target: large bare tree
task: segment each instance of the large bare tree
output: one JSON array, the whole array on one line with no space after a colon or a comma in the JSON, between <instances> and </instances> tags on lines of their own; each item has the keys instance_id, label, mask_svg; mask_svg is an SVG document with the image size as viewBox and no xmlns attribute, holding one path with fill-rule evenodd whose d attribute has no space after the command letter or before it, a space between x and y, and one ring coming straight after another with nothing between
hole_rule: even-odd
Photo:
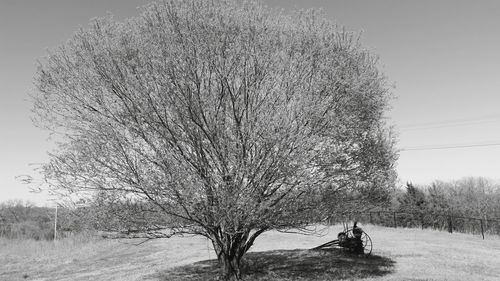
<instances>
[{"instance_id":1,"label":"large bare tree","mask_svg":"<svg viewBox=\"0 0 500 281\"><path fill-rule=\"evenodd\" d=\"M126 229L162 236L166 232L153 232L168 226L171 233L192 233L202 235L211 240L226 279L241 278L240 261L259 235L268 230L302 226L332 210L332 203L348 198L364 202L382 198L394 179L393 166L396 155L393 148L394 139L385 125L383 115L391 97L385 76L377 68L377 58L362 48L356 35L338 28L316 11L299 12L288 15L253 2L213 1L161 1L146 7L140 16L122 23L109 18L94 20L88 28L80 30L65 44L52 52L40 64L36 82L38 90L33 93L37 123L59 133L63 140L43 169L46 181L52 190L69 194L94 197L96 202L114 212L116 220L130 221Z\"/></svg>"}]
</instances>

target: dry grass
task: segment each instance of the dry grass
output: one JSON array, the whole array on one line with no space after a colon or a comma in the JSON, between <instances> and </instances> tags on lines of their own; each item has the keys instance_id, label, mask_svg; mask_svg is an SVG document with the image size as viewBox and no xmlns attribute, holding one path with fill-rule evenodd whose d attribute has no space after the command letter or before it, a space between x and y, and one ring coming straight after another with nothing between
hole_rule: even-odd
<instances>
[{"instance_id":1,"label":"dry grass","mask_svg":"<svg viewBox=\"0 0 500 281\"><path fill-rule=\"evenodd\" d=\"M337 251L307 251L311 248L334 238L341 227L337 226L331 227L325 237L309 236L271 232L263 234L249 253L245 267L248 280L354 280L361 279L369 281L390 280L500 280L500 236L490 236L483 240L478 236L414 229L394 229L368 225L363 227L370 235L374 243L373 257L365 258ZM150 241L140 245L134 245L141 241L123 240L105 240L87 236L78 236L55 242L0 240L0 280L77 280L207 280L216 274L217 270L213 252L209 252L207 240L197 237L182 237L160 240Z\"/></svg>"},{"instance_id":2,"label":"dry grass","mask_svg":"<svg viewBox=\"0 0 500 281\"><path fill-rule=\"evenodd\" d=\"M14 240L0 240L0 280L4 281L27 280L49 281L62 280L80 281L87 280L145 280L147 276L171 267L200 260L205 258L197 256L196 246L201 245L204 240L197 238L184 238L178 237L167 240L157 240L138 245L142 240L111 240L101 239L94 236L76 236L60 240L55 243L48 241ZM184 251L184 247L190 247L194 251Z\"/></svg>"},{"instance_id":3,"label":"dry grass","mask_svg":"<svg viewBox=\"0 0 500 281\"><path fill-rule=\"evenodd\" d=\"M382 278L373 278L367 280L496 280L500 280L500 236L487 236L485 240L477 235L441 232L428 230L410 229L387 229L380 227L374 227L372 238L375 242L375 253L396 260L395 273Z\"/></svg>"}]
</instances>

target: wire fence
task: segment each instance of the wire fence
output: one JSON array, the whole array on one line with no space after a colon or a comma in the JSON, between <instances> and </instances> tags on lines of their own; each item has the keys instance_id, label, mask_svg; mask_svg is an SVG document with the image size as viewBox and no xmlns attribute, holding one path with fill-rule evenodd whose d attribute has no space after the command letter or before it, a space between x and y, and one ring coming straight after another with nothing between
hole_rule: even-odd
<instances>
[{"instance_id":1,"label":"wire fence","mask_svg":"<svg viewBox=\"0 0 500 281\"><path fill-rule=\"evenodd\" d=\"M413 213L388 210L383 211L353 212L339 216L329 221L331 224L349 220L355 220L363 223L367 223L389 227L399 228L397 227L412 228L433 229L442 231L468 233L479 235L484 239L484 235L500 235L500 218L482 218L462 216L452 214L434 213Z\"/></svg>"}]
</instances>

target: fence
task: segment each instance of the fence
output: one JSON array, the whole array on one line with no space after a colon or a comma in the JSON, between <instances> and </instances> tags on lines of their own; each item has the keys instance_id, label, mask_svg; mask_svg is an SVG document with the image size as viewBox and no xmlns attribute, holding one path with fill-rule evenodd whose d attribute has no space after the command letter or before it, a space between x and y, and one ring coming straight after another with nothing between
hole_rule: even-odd
<instances>
[{"instance_id":1,"label":"fence","mask_svg":"<svg viewBox=\"0 0 500 281\"><path fill-rule=\"evenodd\" d=\"M500 235L500 219L496 218L481 218L460 216L451 214L435 213L412 213L386 210L384 211L354 212L336 217L336 221L330 221L330 223L338 222L348 220L356 220L362 223L367 223L389 227L423 228L421 229L429 228L443 231L468 233L481 235L484 240L485 234L492 235Z\"/></svg>"}]
</instances>

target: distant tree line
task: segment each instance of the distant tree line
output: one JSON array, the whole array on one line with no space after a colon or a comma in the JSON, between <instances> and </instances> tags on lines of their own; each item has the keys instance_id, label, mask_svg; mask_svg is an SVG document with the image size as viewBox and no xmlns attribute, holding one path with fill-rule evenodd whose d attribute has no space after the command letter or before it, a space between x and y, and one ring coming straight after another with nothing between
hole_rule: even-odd
<instances>
[{"instance_id":1,"label":"distant tree line","mask_svg":"<svg viewBox=\"0 0 500 281\"><path fill-rule=\"evenodd\" d=\"M94 232L106 237L126 237L130 238L137 237L146 237L151 238L164 237L168 227L176 223L167 217L160 215L143 204L135 202L124 202L120 205L108 204L111 199L98 192L92 200L78 204L73 204L66 202L58 206L57 215L57 225L55 222L56 211L54 207L41 207L27 201L17 200L12 200L0 203L0 237L11 239L21 239L50 240L54 239L54 228L56 224L57 237L62 238L66 236L83 232Z\"/></svg>"},{"instance_id":2,"label":"distant tree line","mask_svg":"<svg viewBox=\"0 0 500 281\"><path fill-rule=\"evenodd\" d=\"M447 230L452 222L453 231L464 232L479 232L480 221L467 218L474 218L483 220L485 233L500 234L500 184L488 179L476 177L447 182L437 181L427 186L421 186L407 183L404 189L395 189L390 197L381 201L391 201L391 203L374 205L370 211L363 209L359 220L388 226L407 227L417 227ZM141 233L148 237L153 237L157 234L164 234L165 227L175 222L137 203L122 204L120 209L116 205L104 203L100 201L113 200L99 193L93 200L77 208L62 207L58 208L58 222L57 226L58 236L85 231L100 231L104 232L115 231L132 236ZM53 239L55 209L47 207L38 207L31 203L20 201L9 201L0 204L0 237L13 238L22 238L40 240ZM135 217L133 225L129 222L131 215ZM355 205L346 211L356 211ZM383 212L388 209L392 212ZM396 217L392 217L395 211Z\"/></svg>"},{"instance_id":3,"label":"distant tree line","mask_svg":"<svg viewBox=\"0 0 500 281\"><path fill-rule=\"evenodd\" d=\"M30 202L18 200L13 200L0 203L0 237L12 239L50 240L54 238L55 212L55 208L51 207L39 207ZM80 232L87 230L95 230L97 225L93 215L85 208L75 208L59 207L57 214L57 235L60 237L73 233Z\"/></svg>"},{"instance_id":4,"label":"distant tree line","mask_svg":"<svg viewBox=\"0 0 500 281\"><path fill-rule=\"evenodd\" d=\"M479 234L491 234L500 235L500 182L480 177L469 177L451 181L436 181L428 185L415 185L409 182L403 187L394 189L388 198L381 200L376 204L368 205L364 204L362 209L355 205L350 205L346 208L335 210L328 222L332 224L355 220L368 223L390 227L410 227L427 228L451 232L459 232Z\"/></svg>"},{"instance_id":5,"label":"distant tree line","mask_svg":"<svg viewBox=\"0 0 500 281\"><path fill-rule=\"evenodd\" d=\"M477 232L482 228L496 234L500 233L500 184L489 179L478 177L471 177L453 181L446 182L442 181L436 181L427 186L417 186L407 182L406 190L399 190L393 195L392 208L398 214L396 220L399 225L403 227L416 227L440 229L448 229L448 231Z\"/></svg>"},{"instance_id":6,"label":"distant tree line","mask_svg":"<svg viewBox=\"0 0 500 281\"><path fill-rule=\"evenodd\" d=\"M482 218L500 218L500 184L488 179L471 177L449 182L437 181L428 186L418 186L408 183L405 191L395 195L396 199L394 205L396 210L405 212L448 213L455 216L464 216Z\"/></svg>"}]
</instances>

